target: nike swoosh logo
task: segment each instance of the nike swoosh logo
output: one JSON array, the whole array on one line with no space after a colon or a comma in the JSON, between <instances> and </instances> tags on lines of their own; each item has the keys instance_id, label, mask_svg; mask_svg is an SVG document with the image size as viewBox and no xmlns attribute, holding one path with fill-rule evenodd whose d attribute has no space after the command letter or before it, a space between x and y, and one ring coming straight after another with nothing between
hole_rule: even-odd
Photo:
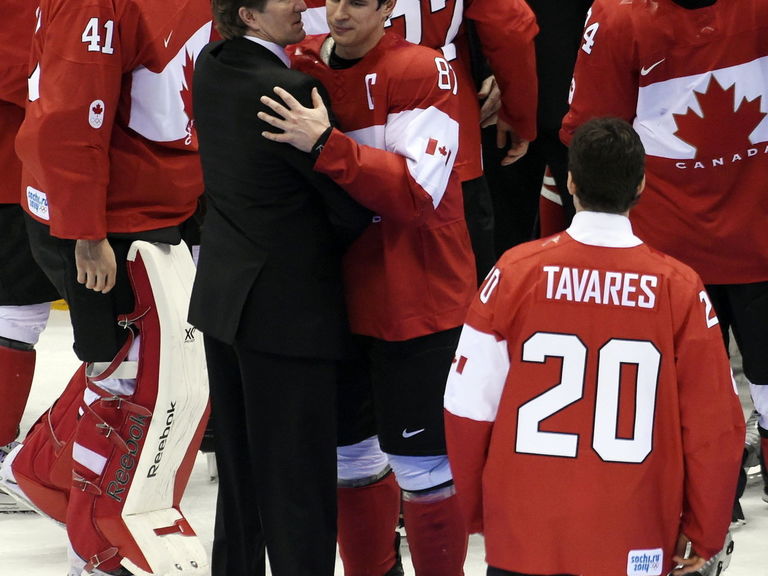
<instances>
[{"instance_id":1,"label":"nike swoosh logo","mask_svg":"<svg viewBox=\"0 0 768 576\"><path fill-rule=\"evenodd\" d=\"M173 31L171 31L167 37L163 40L165 48L166 48L169 46L170 40L173 34Z\"/></svg>"},{"instance_id":2,"label":"nike swoosh logo","mask_svg":"<svg viewBox=\"0 0 768 576\"><path fill-rule=\"evenodd\" d=\"M645 67L641 68L640 73L641 76L645 76L649 74L653 69L665 61L665 57L657 62L646 68Z\"/></svg>"},{"instance_id":3,"label":"nike swoosh logo","mask_svg":"<svg viewBox=\"0 0 768 576\"><path fill-rule=\"evenodd\" d=\"M403 430L402 435L403 438L407 439L417 435L425 431L425 427L421 429L410 432L406 429Z\"/></svg>"}]
</instances>

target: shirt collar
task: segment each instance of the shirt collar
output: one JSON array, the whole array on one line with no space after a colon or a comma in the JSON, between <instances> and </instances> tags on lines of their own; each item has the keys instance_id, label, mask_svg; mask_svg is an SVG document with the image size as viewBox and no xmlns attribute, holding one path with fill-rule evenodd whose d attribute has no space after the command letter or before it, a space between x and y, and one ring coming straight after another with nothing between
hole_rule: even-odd
<instances>
[{"instance_id":1,"label":"shirt collar","mask_svg":"<svg viewBox=\"0 0 768 576\"><path fill-rule=\"evenodd\" d=\"M628 217L622 215L588 211L580 211L575 215L571 225L567 230L568 234L577 241L584 244L596 246L623 248L633 247L642 244L641 240L633 234L632 226Z\"/></svg>"},{"instance_id":2,"label":"shirt collar","mask_svg":"<svg viewBox=\"0 0 768 576\"><path fill-rule=\"evenodd\" d=\"M266 48L276 55L289 69L290 67L290 60L284 48L276 43L252 36L245 35L244 37Z\"/></svg>"}]
</instances>

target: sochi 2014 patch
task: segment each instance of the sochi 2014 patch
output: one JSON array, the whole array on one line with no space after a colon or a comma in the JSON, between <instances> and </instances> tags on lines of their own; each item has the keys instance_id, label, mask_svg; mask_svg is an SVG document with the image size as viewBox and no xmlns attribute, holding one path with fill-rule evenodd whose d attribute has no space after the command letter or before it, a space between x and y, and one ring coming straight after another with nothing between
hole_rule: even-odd
<instances>
[{"instance_id":1,"label":"sochi 2014 patch","mask_svg":"<svg viewBox=\"0 0 768 576\"><path fill-rule=\"evenodd\" d=\"M47 195L43 192L31 186L27 186L26 193L27 205L31 213L41 219L46 221L50 219Z\"/></svg>"},{"instance_id":2,"label":"sochi 2014 patch","mask_svg":"<svg viewBox=\"0 0 768 576\"><path fill-rule=\"evenodd\" d=\"M662 574L663 560L663 551L660 547L656 549L634 550L629 551L627 565L627 576L659 576Z\"/></svg>"}]
</instances>

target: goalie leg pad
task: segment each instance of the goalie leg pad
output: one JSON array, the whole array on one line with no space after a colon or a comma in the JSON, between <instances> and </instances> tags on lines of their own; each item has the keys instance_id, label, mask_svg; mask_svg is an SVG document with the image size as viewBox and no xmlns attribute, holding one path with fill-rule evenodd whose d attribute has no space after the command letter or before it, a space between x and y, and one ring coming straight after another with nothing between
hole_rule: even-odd
<instances>
[{"instance_id":1,"label":"goalie leg pad","mask_svg":"<svg viewBox=\"0 0 768 576\"><path fill-rule=\"evenodd\" d=\"M207 575L208 564L204 548L179 509L180 500L187 483L204 429L208 403L208 389L202 340L185 321L195 269L186 247L134 242L129 253L128 269L136 301L135 313L119 321L127 326L135 326L140 335L135 386L131 395L117 395L105 389L105 378L131 378L132 363L120 355L99 375L91 377L88 387L90 397L97 399L82 408L84 412L77 431L68 531L71 544L77 555L86 560L86 572L94 568L110 571L121 564L131 570L161 575Z\"/></svg>"},{"instance_id":2,"label":"goalie leg pad","mask_svg":"<svg viewBox=\"0 0 768 576\"><path fill-rule=\"evenodd\" d=\"M24 440L22 446L9 466L10 470L3 467L3 481L17 484L26 500L36 509L60 523L65 523L72 475L72 444L77 426L78 408L82 400L85 383L85 365L82 365L71 378L69 383L57 401L37 420Z\"/></svg>"},{"instance_id":3,"label":"goalie leg pad","mask_svg":"<svg viewBox=\"0 0 768 576\"><path fill-rule=\"evenodd\" d=\"M34 372L36 353L32 348L24 350L3 346L0 342L0 407L0 445L7 445L16 438L20 422L30 393Z\"/></svg>"}]
</instances>

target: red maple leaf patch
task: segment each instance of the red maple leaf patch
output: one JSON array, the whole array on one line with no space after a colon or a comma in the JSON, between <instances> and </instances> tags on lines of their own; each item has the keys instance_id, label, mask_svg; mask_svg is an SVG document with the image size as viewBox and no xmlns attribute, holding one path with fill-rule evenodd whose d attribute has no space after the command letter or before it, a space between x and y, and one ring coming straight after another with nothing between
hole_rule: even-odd
<instances>
[{"instance_id":1,"label":"red maple leaf patch","mask_svg":"<svg viewBox=\"0 0 768 576\"><path fill-rule=\"evenodd\" d=\"M705 91L695 93L702 112L701 116L690 108L683 114L673 114L677 128L675 136L696 148L696 158L708 159L741 151L750 146L749 136L767 114L760 111L761 99L760 95L752 100L743 99L737 105L735 95L735 84L726 89L712 76Z\"/></svg>"},{"instance_id":2,"label":"red maple leaf patch","mask_svg":"<svg viewBox=\"0 0 768 576\"><path fill-rule=\"evenodd\" d=\"M96 105L92 107L92 112L97 115L100 115L103 111L103 109L101 105L100 104L96 104Z\"/></svg>"}]
</instances>

